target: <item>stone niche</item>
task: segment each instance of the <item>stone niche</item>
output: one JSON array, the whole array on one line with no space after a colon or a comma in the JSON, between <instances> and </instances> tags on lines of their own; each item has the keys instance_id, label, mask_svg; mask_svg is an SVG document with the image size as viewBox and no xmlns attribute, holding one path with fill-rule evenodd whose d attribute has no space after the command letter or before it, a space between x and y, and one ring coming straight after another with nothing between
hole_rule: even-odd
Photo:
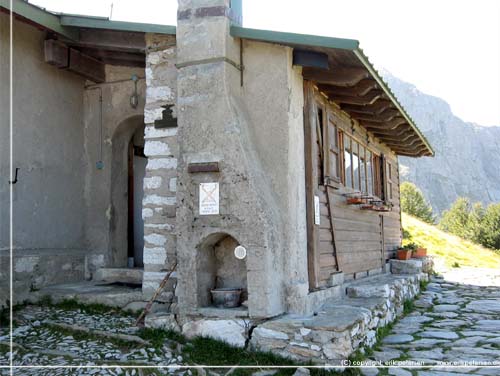
<instances>
[{"instance_id":1,"label":"stone niche","mask_svg":"<svg viewBox=\"0 0 500 376\"><path fill-rule=\"evenodd\" d=\"M235 238L225 233L217 233L209 236L202 241L197 250L197 261L196 265L197 281L198 304L200 308L213 306L211 294L211 290L215 288L238 288L242 290L240 303L246 301L248 297L247 282L247 275L246 258L241 260L235 257L234 249L240 244Z\"/></svg>"}]
</instances>

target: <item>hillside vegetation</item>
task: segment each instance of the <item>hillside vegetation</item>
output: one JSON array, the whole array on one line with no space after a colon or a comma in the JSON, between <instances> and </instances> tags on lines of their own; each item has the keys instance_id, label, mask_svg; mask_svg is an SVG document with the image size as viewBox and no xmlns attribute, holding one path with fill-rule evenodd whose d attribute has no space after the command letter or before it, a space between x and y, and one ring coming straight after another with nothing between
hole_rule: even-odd
<instances>
[{"instance_id":1,"label":"hillside vegetation","mask_svg":"<svg viewBox=\"0 0 500 376\"><path fill-rule=\"evenodd\" d=\"M428 254L434 256L439 257L447 267L465 266L487 268L500 268L500 253L491 250L440 230L434 226L423 222L412 216L402 213L402 222L404 230L408 232L410 237L409 241L422 245L428 249Z\"/></svg>"}]
</instances>

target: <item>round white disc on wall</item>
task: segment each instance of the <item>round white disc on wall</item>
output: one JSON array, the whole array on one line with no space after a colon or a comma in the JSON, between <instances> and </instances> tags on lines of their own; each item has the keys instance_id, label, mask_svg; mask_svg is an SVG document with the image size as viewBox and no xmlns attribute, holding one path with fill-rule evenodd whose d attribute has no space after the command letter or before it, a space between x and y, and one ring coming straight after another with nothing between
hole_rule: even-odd
<instances>
[{"instance_id":1,"label":"round white disc on wall","mask_svg":"<svg viewBox=\"0 0 500 376\"><path fill-rule=\"evenodd\" d=\"M236 258L241 260L245 258L247 254L246 248L240 245L234 249L234 254Z\"/></svg>"}]
</instances>

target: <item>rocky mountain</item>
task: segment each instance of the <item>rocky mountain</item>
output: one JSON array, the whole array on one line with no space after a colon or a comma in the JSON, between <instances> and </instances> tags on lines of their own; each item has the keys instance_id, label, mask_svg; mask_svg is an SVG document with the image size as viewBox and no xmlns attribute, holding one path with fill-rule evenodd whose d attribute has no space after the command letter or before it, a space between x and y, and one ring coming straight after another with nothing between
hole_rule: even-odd
<instances>
[{"instance_id":1,"label":"rocky mountain","mask_svg":"<svg viewBox=\"0 0 500 376\"><path fill-rule=\"evenodd\" d=\"M453 114L449 105L443 99L422 93L413 85L399 79L386 72L381 72L384 78L402 104L431 144L435 152L435 158L426 157L414 159L404 157L400 158L400 168L401 180L415 183L423 192L437 215L448 208L460 196L468 197L474 202L478 201L486 204L494 202L500 202L500 127L486 127L471 123L465 122Z\"/></svg>"}]
</instances>

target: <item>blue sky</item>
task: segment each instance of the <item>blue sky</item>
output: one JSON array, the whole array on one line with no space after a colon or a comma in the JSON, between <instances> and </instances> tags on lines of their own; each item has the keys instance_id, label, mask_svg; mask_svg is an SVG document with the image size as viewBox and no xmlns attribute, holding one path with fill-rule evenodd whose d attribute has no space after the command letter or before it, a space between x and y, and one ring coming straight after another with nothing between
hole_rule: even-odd
<instances>
[{"instance_id":1,"label":"blue sky","mask_svg":"<svg viewBox=\"0 0 500 376\"><path fill-rule=\"evenodd\" d=\"M484 125L500 125L500 0L306 0L243 0L244 26L248 27L358 39L373 63L379 68L383 67L399 78L414 84L423 92L443 98L450 104L453 112L462 119ZM29 0L33 3L60 12L105 16L110 16L113 3L112 19L150 23L175 24L177 0L70 0Z\"/></svg>"}]
</instances>

